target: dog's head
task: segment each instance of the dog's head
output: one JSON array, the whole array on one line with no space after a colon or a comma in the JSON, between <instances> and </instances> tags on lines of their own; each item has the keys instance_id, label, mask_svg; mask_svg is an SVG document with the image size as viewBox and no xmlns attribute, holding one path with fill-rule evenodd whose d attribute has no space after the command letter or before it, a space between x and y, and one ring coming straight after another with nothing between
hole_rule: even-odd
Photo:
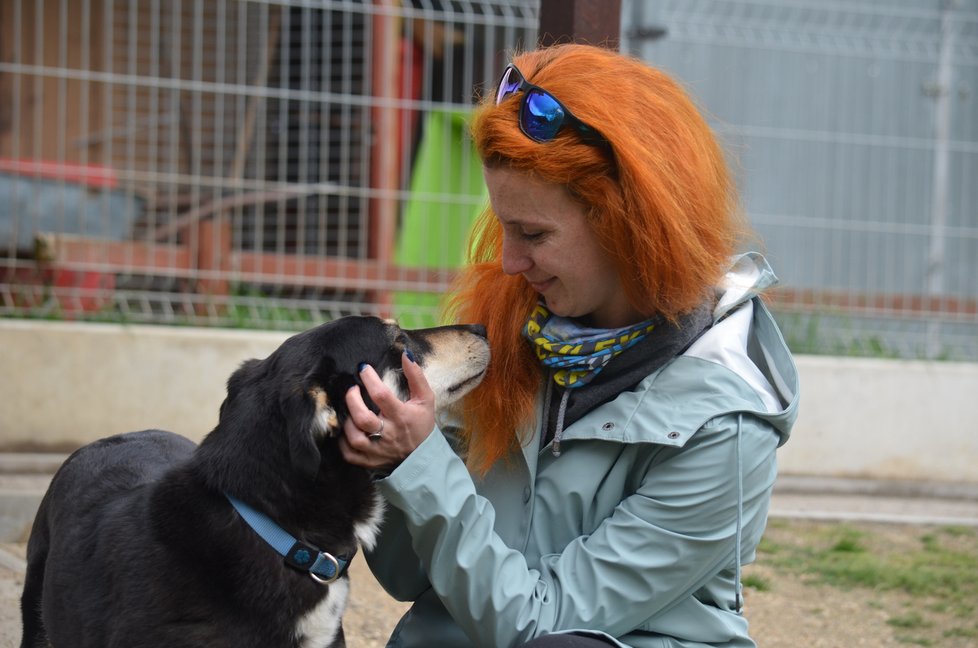
<instances>
[{"instance_id":1,"label":"dog's head","mask_svg":"<svg viewBox=\"0 0 978 648\"><path fill-rule=\"evenodd\" d=\"M395 322L374 317L346 317L316 327L289 338L266 359L246 361L228 380L228 395L221 407L221 426L240 429L253 427L256 423L274 427L275 419L284 425L292 468L305 477L314 479L321 462L320 443L323 438L338 435L347 414L345 394L352 386L361 384L358 369L362 362L371 365L391 389L404 401L409 397L407 382L402 370L402 354L408 349L422 369L435 394L436 410L441 412L479 384L488 366L489 348L483 327L466 325L410 330L402 329ZM367 405L376 410L366 391L361 390Z\"/></svg>"}]
</instances>

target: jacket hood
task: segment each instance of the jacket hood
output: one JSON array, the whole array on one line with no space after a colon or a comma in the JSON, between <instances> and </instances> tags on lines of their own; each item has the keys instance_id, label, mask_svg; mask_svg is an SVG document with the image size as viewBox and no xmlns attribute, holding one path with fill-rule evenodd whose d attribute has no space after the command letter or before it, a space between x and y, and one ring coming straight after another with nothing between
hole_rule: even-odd
<instances>
[{"instance_id":1,"label":"jacket hood","mask_svg":"<svg viewBox=\"0 0 978 648\"><path fill-rule=\"evenodd\" d=\"M718 302L714 311L714 324L740 305L758 295L764 290L778 284L779 280L764 257L756 252L748 252L733 258L731 266L722 279L718 288Z\"/></svg>"}]
</instances>

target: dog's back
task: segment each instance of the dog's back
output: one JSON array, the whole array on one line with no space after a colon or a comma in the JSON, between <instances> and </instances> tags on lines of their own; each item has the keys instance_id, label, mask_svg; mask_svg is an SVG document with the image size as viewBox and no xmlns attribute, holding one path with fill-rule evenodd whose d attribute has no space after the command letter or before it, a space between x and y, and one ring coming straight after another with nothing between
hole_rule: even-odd
<instances>
[{"instance_id":1,"label":"dog's back","mask_svg":"<svg viewBox=\"0 0 978 648\"><path fill-rule=\"evenodd\" d=\"M246 526L222 494L203 487L192 457L195 444L177 435L156 430L113 436L78 450L58 471L39 509L28 545L28 565L22 602L24 630L22 648L72 647L85 648L194 647L343 646L340 618L348 590L345 578L325 588L283 567L280 559L271 558L263 540ZM296 620L311 615L335 619L327 643L305 643Z\"/></svg>"},{"instance_id":2,"label":"dog's back","mask_svg":"<svg viewBox=\"0 0 978 648\"><path fill-rule=\"evenodd\" d=\"M139 513L146 505L146 485L156 480L172 465L189 457L196 446L187 439L161 430L113 436L86 446L70 456L54 477L36 515L27 550L28 567L22 599L23 631L22 648L56 645L80 645L88 642L74 632L68 637L57 637L59 628L45 629L41 619L45 617L66 620L59 627L88 628L102 616L95 610L106 604L104 591L97 583L116 566L105 567L104 562L114 561L132 553L132 548L125 546L133 524L143 516ZM43 598L48 609L42 611L42 591L48 588L62 592L64 596ZM102 631L98 628L89 628L96 634Z\"/></svg>"}]
</instances>

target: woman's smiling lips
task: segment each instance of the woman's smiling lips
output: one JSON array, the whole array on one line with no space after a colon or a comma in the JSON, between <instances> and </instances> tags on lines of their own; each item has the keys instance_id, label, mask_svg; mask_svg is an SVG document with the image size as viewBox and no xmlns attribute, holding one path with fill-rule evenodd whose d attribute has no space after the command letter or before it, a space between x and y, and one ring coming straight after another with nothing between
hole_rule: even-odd
<instances>
[{"instance_id":1,"label":"woman's smiling lips","mask_svg":"<svg viewBox=\"0 0 978 648\"><path fill-rule=\"evenodd\" d=\"M546 280L538 281L532 281L528 280L529 284L535 291L539 293L543 293L546 289L550 287L556 278L552 277Z\"/></svg>"}]
</instances>

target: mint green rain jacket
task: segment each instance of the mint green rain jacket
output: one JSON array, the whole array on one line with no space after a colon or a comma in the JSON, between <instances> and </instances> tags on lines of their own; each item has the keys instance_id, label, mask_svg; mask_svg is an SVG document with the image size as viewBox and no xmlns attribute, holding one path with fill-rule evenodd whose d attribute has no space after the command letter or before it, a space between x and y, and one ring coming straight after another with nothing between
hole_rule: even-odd
<instances>
[{"instance_id":1,"label":"mint green rain jacket","mask_svg":"<svg viewBox=\"0 0 978 648\"><path fill-rule=\"evenodd\" d=\"M540 428L512 461L500 461L483 480L472 476L442 430L436 429L390 476L377 482L388 504L377 545L366 557L377 579L395 599L414 602L393 633L388 646L435 647L473 646L513 647L542 634L577 631L612 637L624 647L753 646L746 619L739 611L741 565L752 562L766 523L769 501L776 474L775 449L787 440L798 406L798 379L795 366L774 320L756 293L777 281L763 257L753 253L738 257L725 279L713 326L680 356L607 404L601 405L564 430L559 457L540 445Z\"/></svg>"}]
</instances>

